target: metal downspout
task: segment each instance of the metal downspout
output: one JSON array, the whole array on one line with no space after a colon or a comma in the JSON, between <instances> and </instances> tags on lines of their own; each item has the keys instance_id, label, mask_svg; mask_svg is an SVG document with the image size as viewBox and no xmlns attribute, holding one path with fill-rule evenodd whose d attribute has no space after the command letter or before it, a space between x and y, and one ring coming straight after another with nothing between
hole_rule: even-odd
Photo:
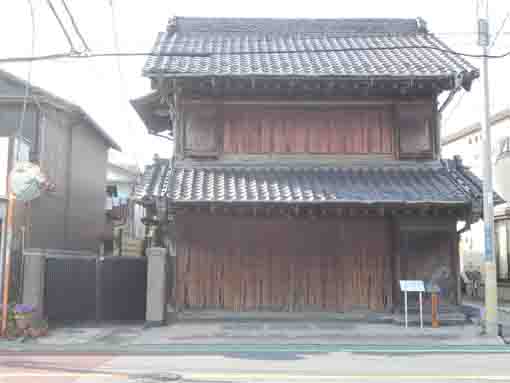
<instances>
[{"instance_id":1,"label":"metal downspout","mask_svg":"<svg viewBox=\"0 0 510 383\"><path fill-rule=\"evenodd\" d=\"M442 122L442 113L451 102L456 94L460 89L460 85L458 85L453 89L451 90L448 96L441 106L439 107L437 115L437 130L436 134L437 150L438 159L442 159L442 146L441 142Z\"/></svg>"}]
</instances>

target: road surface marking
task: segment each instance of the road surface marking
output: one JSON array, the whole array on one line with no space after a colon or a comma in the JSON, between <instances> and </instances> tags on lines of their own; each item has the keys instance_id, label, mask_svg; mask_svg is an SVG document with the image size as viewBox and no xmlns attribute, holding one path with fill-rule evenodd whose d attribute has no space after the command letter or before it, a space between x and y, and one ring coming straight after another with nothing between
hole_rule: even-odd
<instances>
[{"instance_id":1,"label":"road surface marking","mask_svg":"<svg viewBox=\"0 0 510 383\"><path fill-rule=\"evenodd\" d=\"M41 377L39 378L48 377L99 377L97 378L106 377L118 377L127 378L128 376L127 374L109 373L83 373L75 372L77 373L69 372L61 372L51 373L53 372L45 373L33 373L29 372L25 373L18 373L12 372L14 373L0 373L0 378L15 378L34 377L32 378Z\"/></svg>"},{"instance_id":2,"label":"road surface marking","mask_svg":"<svg viewBox=\"0 0 510 383\"><path fill-rule=\"evenodd\" d=\"M309 375L305 374L299 375L280 373L207 373L196 372L198 373L181 373L183 380L192 380L215 381L221 380L236 381L247 381L260 380L265 381L279 379L277 380L316 381L337 381L368 380L372 381L383 380L391 380L400 379L420 381L427 380L447 380L470 381L476 380L493 381L510 381L510 375L503 376L497 375L401 375L397 374L391 375Z\"/></svg>"}]
</instances>

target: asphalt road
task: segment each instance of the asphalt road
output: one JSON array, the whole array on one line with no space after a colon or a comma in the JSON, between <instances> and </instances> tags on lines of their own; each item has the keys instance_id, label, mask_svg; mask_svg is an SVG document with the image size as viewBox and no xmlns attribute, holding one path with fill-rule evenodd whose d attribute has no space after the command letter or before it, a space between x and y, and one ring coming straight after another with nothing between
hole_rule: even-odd
<instances>
[{"instance_id":1,"label":"asphalt road","mask_svg":"<svg viewBox=\"0 0 510 383\"><path fill-rule=\"evenodd\" d=\"M508 354L370 354L332 353L302 354L290 352L269 353L263 352L246 352L234 354L201 355L141 356L58 356L52 355L42 356L15 354L0 356L0 382L34 382L79 383L162 382L165 376L170 378L172 373L180 374L184 381L197 382L363 382L510 382L510 360Z\"/></svg>"}]
</instances>

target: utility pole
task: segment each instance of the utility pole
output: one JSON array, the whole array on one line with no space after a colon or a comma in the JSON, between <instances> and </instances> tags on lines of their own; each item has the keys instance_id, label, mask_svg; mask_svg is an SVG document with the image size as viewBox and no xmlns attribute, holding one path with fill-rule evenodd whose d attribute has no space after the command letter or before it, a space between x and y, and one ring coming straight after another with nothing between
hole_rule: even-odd
<instances>
[{"instance_id":1,"label":"utility pole","mask_svg":"<svg viewBox=\"0 0 510 383\"><path fill-rule=\"evenodd\" d=\"M0 336L6 336L7 332L8 311L10 275L11 267L10 263L11 257L11 241L12 239L14 211L15 197L10 191L10 187L8 185L8 197L9 195L6 222L6 228L5 235L6 233L5 247L5 253L3 269L2 309L1 317Z\"/></svg>"},{"instance_id":2,"label":"utility pole","mask_svg":"<svg viewBox=\"0 0 510 383\"><path fill-rule=\"evenodd\" d=\"M482 128L483 144L483 214L485 241L484 263L485 265L485 287L484 291L485 299L485 330L487 335L494 336L498 336L497 281L497 275L494 248L494 223L493 200L492 173L492 149L491 140L489 86L488 63L489 47L490 43L489 26L488 0L482 0L480 3L482 9L478 9L480 16L478 20L478 43L482 48L483 55L482 62L482 77L483 111L481 124Z\"/></svg>"}]
</instances>

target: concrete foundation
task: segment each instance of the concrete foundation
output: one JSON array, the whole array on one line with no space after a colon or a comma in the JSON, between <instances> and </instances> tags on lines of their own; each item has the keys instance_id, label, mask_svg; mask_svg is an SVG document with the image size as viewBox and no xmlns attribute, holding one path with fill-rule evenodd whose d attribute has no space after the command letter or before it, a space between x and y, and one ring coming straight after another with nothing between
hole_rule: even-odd
<instances>
[{"instance_id":1,"label":"concrete foundation","mask_svg":"<svg viewBox=\"0 0 510 383\"><path fill-rule=\"evenodd\" d=\"M146 322L150 325L160 325L165 324L166 320L167 281L167 276L168 258L167 249L163 248L148 248L146 252L148 264L147 265L147 289L146 312Z\"/></svg>"},{"instance_id":2,"label":"concrete foundation","mask_svg":"<svg viewBox=\"0 0 510 383\"><path fill-rule=\"evenodd\" d=\"M36 308L35 315L36 318L43 318L44 314L44 295L45 273L45 264L46 258L45 254L39 251L26 251L24 254L24 264L23 283L22 302L25 304L30 304Z\"/></svg>"}]
</instances>

